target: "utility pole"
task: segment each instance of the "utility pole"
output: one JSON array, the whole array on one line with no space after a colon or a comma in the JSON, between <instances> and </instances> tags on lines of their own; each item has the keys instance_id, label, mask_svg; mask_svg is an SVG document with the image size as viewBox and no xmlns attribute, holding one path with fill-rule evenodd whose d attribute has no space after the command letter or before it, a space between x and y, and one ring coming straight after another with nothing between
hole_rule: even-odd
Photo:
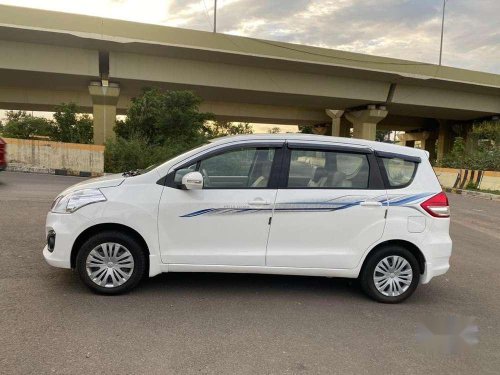
<instances>
[{"instance_id":1,"label":"utility pole","mask_svg":"<svg viewBox=\"0 0 500 375\"><path fill-rule=\"evenodd\" d=\"M214 27L213 32L216 33L217 27L216 23L217 21L217 0L214 0Z\"/></svg>"},{"instance_id":2,"label":"utility pole","mask_svg":"<svg viewBox=\"0 0 500 375\"><path fill-rule=\"evenodd\" d=\"M444 27L445 13L445 9L446 1L448 0L443 0L442 20L441 35L440 45L439 60L439 66L441 66L442 58L443 41Z\"/></svg>"}]
</instances>

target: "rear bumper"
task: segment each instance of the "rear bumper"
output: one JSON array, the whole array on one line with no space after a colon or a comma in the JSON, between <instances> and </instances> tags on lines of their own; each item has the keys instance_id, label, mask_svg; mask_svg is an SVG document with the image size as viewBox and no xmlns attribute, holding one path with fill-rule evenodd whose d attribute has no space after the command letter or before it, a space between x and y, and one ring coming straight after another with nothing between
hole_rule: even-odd
<instances>
[{"instance_id":1,"label":"rear bumper","mask_svg":"<svg viewBox=\"0 0 500 375\"><path fill-rule=\"evenodd\" d=\"M444 239L439 242L434 242L425 247L424 251L424 255L426 259L425 271L421 278L421 283L424 284L428 283L433 277L439 276L444 274L448 271L450 267L450 263L449 263L452 251L452 240L448 237Z\"/></svg>"}]
</instances>

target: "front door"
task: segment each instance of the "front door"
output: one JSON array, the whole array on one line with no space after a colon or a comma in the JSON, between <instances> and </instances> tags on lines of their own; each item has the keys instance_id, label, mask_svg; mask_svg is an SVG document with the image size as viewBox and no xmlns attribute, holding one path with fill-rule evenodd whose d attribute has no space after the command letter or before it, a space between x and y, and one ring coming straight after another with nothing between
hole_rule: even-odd
<instances>
[{"instance_id":1,"label":"front door","mask_svg":"<svg viewBox=\"0 0 500 375\"><path fill-rule=\"evenodd\" d=\"M267 252L266 266L341 269L347 269L356 267L366 249L382 236L385 224L386 192L383 187L370 181L370 174L375 167L373 158L368 150L341 151L337 150L301 148L299 144L291 147L288 154L289 171L283 188L278 191Z\"/></svg>"},{"instance_id":2,"label":"front door","mask_svg":"<svg viewBox=\"0 0 500 375\"><path fill-rule=\"evenodd\" d=\"M265 265L265 254L270 225L270 219L277 191L272 172L281 149L282 142L264 147L258 146L232 146L223 150L191 162L172 172L174 185L164 188L159 208L159 234L162 262L172 264L217 265L259 266ZM204 187L200 190L182 190L180 186L175 185L181 181L183 175L194 170L201 172L204 178Z\"/></svg>"}]
</instances>

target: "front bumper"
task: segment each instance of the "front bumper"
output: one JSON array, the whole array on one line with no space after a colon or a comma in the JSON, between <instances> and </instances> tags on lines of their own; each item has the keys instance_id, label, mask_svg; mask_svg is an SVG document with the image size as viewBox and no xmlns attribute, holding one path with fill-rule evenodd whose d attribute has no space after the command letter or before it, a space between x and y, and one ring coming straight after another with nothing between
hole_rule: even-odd
<instances>
[{"instance_id":1,"label":"front bumper","mask_svg":"<svg viewBox=\"0 0 500 375\"><path fill-rule=\"evenodd\" d=\"M47 235L50 231L54 231L56 235L55 245L53 250L51 253L46 245L43 250L43 255L47 263L52 266L62 268L71 268L71 252L76 239L81 232L89 226L89 219L77 212L70 214L58 214L49 212L47 216L45 230Z\"/></svg>"}]
</instances>

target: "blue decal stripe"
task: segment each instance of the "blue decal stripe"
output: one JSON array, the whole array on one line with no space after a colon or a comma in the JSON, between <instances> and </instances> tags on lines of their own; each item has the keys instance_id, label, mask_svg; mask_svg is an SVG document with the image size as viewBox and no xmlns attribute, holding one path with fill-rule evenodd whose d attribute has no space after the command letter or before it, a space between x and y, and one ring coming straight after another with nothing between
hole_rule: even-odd
<instances>
[{"instance_id":1,"label":"blue decal stripe","mask_svg":"<svg viewBox=\"0 0 500 375\"><path fill-rule=\"evenodd\" d=\"M274 211L285 212L330 212L345 209L360 205L359 204L364 200L348 201L341 202L333 200L318 202L285 202L276 204ZM204 215L216 215L237 214L241 214L261 212L272 211L272 208L210 208L192 212L179 217L194 217ZM384 198L380 196L375 197L380 203L389 205L390 206L403 206L410 203L415 202L433 194L434 193L422 193L414 195L390 198ZM306 206L304 207L286 207L289 206L298 206ZM345 198L346 197L341 197L337 199Z\"/></svg>"}]
</instances>

